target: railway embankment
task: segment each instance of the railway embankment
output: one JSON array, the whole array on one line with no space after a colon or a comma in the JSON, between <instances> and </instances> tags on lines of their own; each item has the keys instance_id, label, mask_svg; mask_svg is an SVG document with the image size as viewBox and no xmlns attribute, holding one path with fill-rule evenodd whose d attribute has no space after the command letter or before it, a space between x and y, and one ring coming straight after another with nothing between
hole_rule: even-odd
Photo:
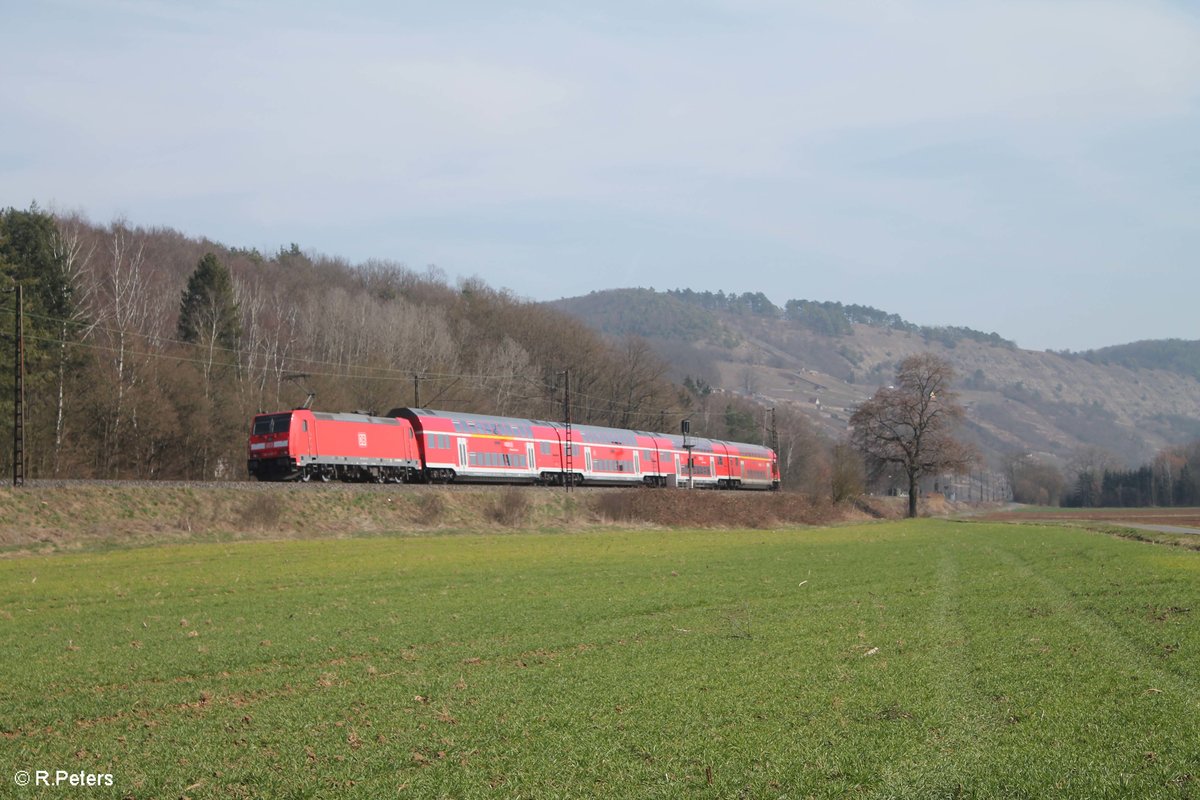
<instances>
[{"instance_id":1,"label":"railway embankment","mask_svg":"<svg viewBox=\"0 0 1200 800\"><path fill-rule=\"evenodd\" d=\"M569 493L560 488L472 486L216 483L127 481L34 481L22 488L0 488L0 554L11 555L176 542L311 538L521 530L581 530L607 526L756 529L829 524L894 515L881 504L835 506L792 493L577 488Z\"/></svg>"}]
</instances>

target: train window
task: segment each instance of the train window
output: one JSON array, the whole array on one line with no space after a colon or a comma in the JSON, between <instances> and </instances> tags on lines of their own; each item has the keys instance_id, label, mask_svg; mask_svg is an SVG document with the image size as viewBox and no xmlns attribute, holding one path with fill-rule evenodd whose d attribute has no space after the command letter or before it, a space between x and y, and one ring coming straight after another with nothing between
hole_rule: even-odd
<instances>
[{"instance_id":1,"label":"train window","mask_svg":"<svg viewBox=\"0 0 1200 800\"><path fill-rule=\"evenodd\" d=\"M302 428L303 432L308 432L308 429L307 420L302 420Z\"/></svg>"},{"instance_id":2,"label":"train window","mask_svg":"<svg viewBox=\"0 0 1200 800\"><path fill-rule=\"evenodd\" d=\"M286 433L289 429L291 414L278 414L258 417L254 422L253 435L261 435L275 433Z\"/></svg>"},{"instance_id":3,"label":"train window","mask_svg":"<svg viewBox=\"0 0 1200 800\"><path fill-rule=\"evenodd\" d=\"M547 442L542 442L540 446L540 450L542 455L551 455L551 445Z\"/></svg>"}]
</instances>

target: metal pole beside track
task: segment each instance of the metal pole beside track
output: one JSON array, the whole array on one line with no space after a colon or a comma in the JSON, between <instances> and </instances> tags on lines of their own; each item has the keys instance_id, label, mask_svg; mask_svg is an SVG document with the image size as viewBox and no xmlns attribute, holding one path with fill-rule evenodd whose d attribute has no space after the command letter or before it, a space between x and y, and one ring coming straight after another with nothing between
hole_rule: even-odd
<instances>
[{"instance_id":1,"label":"metal pole beside track","mask_svg":"<svg viewBox=\"0 0 1200 800\"><path fill-rule=\"evenodd\" d=\"M23 486L25 477L24 452L24 350L23 327L23 287L18 283L13 290L15 297L14 359L14 419L13 442L13 487Z\"/></svg>"},{"instance_id":2,"label":"metal pole beside track","mask_svg":"<svg viewBox=\"0 0 1200 800\"><path fill-rule=\"evenodd\" d=\"M565 443L565 463L564 486L566 492L570 492L574 481L573 464L572 419L570 396L570 371L565 369L564 396Z\"/></svg>"}]
</instances>

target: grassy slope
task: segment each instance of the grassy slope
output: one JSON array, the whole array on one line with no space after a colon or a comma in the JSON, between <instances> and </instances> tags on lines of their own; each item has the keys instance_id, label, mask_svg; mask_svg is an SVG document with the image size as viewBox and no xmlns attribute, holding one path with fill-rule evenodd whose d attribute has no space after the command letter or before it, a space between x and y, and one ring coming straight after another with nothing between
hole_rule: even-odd
<instances>
[{"instance_id":1,"label":"grassy slope","mask_svg":"<svg viewBox=\"0 0 1200 800\"><path fill-rule=\"evenodd\" d=\"M1200 555L1069 530L927 521L805 531L532 534L185 545L0 562L0 763L12 768L96 770L117 776L110 796L341 796L350 786L363 797L390 796L403 786L415 796L679 796L843 795L856 790L872 796L1188 796L1200 771L1200 736L1196 730Z\"/></svg>"},{"instance_id":2,"label":"grassy slope","mask_svg":"<svg viewBox=\"0 0 1200 800\"><path fill-rule=\"evenodd\" d=\"M560 489L492 486L447 487L215 483L189 486L144 484L37 485L20 489L0 488L0 557L185 542L294 538L336 538L399 532L417 535L448 531L565 528L576 530L619 522L674 526L764 528L865 518L851 507L833 508L791 492L688 492L581 490L566 494ZM890 511L890 501L873 502L881 514Z\"/></svg>"}]
</instances>

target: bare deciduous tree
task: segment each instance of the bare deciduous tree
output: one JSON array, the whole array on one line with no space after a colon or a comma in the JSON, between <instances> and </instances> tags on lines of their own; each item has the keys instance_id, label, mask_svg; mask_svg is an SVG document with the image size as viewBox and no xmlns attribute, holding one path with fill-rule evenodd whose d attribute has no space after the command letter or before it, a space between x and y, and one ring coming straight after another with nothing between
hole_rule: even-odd
<instances>
[{"instance_id":1,"label":"bare deciduous tree","mask_svg":"<svg viewBox=\"0 0 1200 800\"><path fill-rule=\"evenodd\" d=\"M53 474L58 476L61 464L65 423L68 346L74 338L83 339L90 333L86 312L94 287L91 263L94 246L86 243L83 233L84 222L77 216L61 218L50 242L56 274L53 282L59 294L51 310L58 315L57 380L55 403Z\"/></svg>"},{"instance_id":2,"label":"bare deciduous tree","mask_svg":"<svg viewBox=\"0 0 1200 800\"><path fill-rule=\"evenodd\" d=\"M954 437L954 432L965 413L950 386L954 373L948 362L930 353L907 357L899 366L895 385L879 389L874 396L859 406L850 419L851 441L876 469L894 467L901 469L908 479L908 517L916 517L920 478L927 474L965 469L973 459L971 449Z\"/></svg>"},{"instance_id":3,"label":"bare deciduous tree","mask_svg":"<svg viewBox=\"0 0 1200 800\"><path fill-rule=\"evenodd\" d=\"M829 487L831 501L836 505L853 499L863 492L865 480L863 463L859 454L848 444L840 443L833 446L830 457L831 462Z\"/></svg>"},{"instance_id":4,"label":"bare deciduous tree","mask_svg":"<svg viewBox=\"0 0 1200 800\"><path fill-rule=\"evenodd\" d=\"M1066 482L1060 469L1045 458L1033 453L1010 453L1005 460L1004 473L1012 492L1013 501L1020 503L1042 505L1059 505L1066 487Z\"/></svg>"},{"instance_id":5,"label":"bare deciduous tree","mask_svg":"<svg viewBox=\"0 0 1200 800\"><path fill-rule=\"evenodd\" d=\"M1075 477L1074 491L1081 505L1087 507L1099 506L1101 502L1103 474L1108 470L1115 469L1119 464L1119 458L1100 447L1082 447L1075 452L1068 467L1069 472Z\"/></svg>"}]
</instances>

